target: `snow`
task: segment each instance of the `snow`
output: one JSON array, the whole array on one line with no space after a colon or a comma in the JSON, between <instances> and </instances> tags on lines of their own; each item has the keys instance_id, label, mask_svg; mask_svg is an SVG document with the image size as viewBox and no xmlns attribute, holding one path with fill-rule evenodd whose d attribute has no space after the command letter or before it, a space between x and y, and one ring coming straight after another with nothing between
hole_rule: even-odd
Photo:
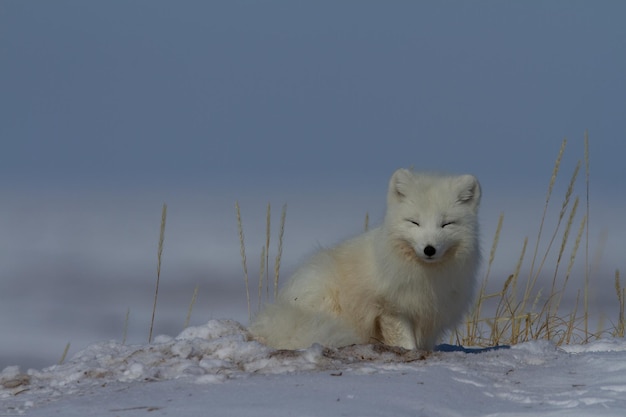
<instances>
[{"instance_id":1,"label":"snow","mask_svg":"<svg viewBox=\"0 0 626 417\"><path fill-rule=\"evenodd\" d=\"M76 354L66 363L39 370L22 371L18 366L7 366L0 374L0 415L62 416L111 416L160 415L194 416L207 414L237 416L350 415L373 416L514 416L522 415L545 416L623 416L626 403L626 341L622 339L602 339L588 344L557 347L548 342L529 342L506 348L475 350L444 346L430 354L382 346L368 345L331 349L316 345L301 351L273 350L251 339L245 327L233 320L212 320L201 326L189 327L176 337L158 336L150 345L125 345L115 341L94 344Z\"/></svg>"}]
</instances>

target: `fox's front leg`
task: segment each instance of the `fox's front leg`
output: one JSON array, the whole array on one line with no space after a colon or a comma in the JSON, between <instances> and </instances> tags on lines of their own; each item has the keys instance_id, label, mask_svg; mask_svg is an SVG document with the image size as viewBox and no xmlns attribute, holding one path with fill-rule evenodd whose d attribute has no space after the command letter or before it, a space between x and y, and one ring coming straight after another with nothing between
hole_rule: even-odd
<instances>
[{"instance_id":1,"label":"fox's front leg","mask_svg":"<svg viewBox=\"0 0 626 417\"><path fill-rule=\"evenodd\" d=\"M411 320L401 315L389 314L384 314L379 317L378 323L382 340L383 343L390 346L398 346L409 350L413 350L417 348L417 342L415 332L415 325Z\"/></svg>"}]
</instances>

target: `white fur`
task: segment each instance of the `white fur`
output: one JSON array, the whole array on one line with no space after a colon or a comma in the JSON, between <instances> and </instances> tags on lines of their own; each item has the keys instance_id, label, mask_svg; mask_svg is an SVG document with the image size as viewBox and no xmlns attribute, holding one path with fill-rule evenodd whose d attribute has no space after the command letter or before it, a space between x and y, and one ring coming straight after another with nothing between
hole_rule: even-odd
<instances>
[{"instance_id":1,"label":"white fur","mask_svg":"<svg viewBox=\"0 0 626 417\"><path fill-rule=\"evenodd\" d=\"M328 346L341 346L360 343L380 343L412 349L432 349L440 337L459 322L471 303L480 258L477 215L480 198L480 185L472 175L446 176L418 174L401 168L393 174L389 185L386 216L382 225L333 248L320 251L298 270L281 291L275 304L266 306L253 320L250 330L256 338L273 347L289 349L304 348L316 342Z\"/></svg>"}]
</instances>

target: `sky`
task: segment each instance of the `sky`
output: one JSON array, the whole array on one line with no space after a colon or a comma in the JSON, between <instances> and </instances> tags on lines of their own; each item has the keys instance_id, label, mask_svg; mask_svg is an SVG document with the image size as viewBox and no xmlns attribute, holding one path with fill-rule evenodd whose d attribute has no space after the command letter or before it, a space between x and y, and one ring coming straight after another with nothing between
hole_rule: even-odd
<instances>
[{"instance_id":1,"label":"sky","mask_svg":"<svg viewBox=\"0 0 626 417\"><path fill-rule=\"evenodd\" d=\"M562 138L581 143L584 131L589 130L598 186L621 186L626 170L619 159L624 148L626 97L626 29L622 23L626 5L616 0L594 4L582 1L526 2L394 2L346 1L342 2L164 1L88 1L3 1L0 5L0 107L3 148L0 163L3 186L77 186L139 189L150 184L205 186L275 183L308 186L333 183L337 177L362 183L375 179L383 184L397 167L475 173L488 182L546 179Z\"/></svg>"},{"instance_id":2,"label":"sky","mask_svg":"<svg viewBox=\"0 0 626 417\"><path fill-rule=\"evenodd\" d=\"M23 341L35 347L41 326L57 334L59 351L66 341L119 333L127 307L141 308L143 321L151 301L162 202L169 204L163 278L177 304L169 306L182 317L198 276L212 276L204 311L218 318L225 299L214 287L221 277L240 277L239 244L233 204L240 200L250 259L258 259L265 232L265 205L271 200L274 231L282 203L289 204L283 261L286 275L319 245L330 245L360 230L367 211L373 224L382 219L387 182L396 168L476 174L482 185L483 246L489 248L499 213L506 213L502 249L505 278L517 260L524 236L535 237L555 160L564 137L568 139L547 223L554 223L577 161L584 160L584 134L588 131L590 164L590 250L612 287L612 272L623 265L626 226L623 221L626 137L626 3L619 1L498 2L322 1L15 1L5 0L0 2L0 313L0 326L13 328L13 340L0 343L1 352L25 352ZM573 192L582 199L575 225L580 223L586 196L584 162ZM15 319L23 305L36 305ZM91 323L99 330L89 334L84 328Z\"/></svg>"}]
</instances>

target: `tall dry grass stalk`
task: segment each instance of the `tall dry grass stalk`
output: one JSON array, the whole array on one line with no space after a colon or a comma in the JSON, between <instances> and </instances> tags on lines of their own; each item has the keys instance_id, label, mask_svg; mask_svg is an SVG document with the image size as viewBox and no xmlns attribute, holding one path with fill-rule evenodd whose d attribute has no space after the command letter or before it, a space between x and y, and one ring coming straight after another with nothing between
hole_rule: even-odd
<instances>
[{"instance_id":1,"label":"tall dry grass stalk","mask_svg":"<svg viewBox=\"0 0 626 417\"><path fill-rule=\"evenodd\" d=\"M466 344L479 338L479 322L482 310L483 302L493 296L487 296L485 293L493 263L495 259L495 255L499 240L504 218L504 214L502 212L499 217L493 242L491 249L486 273L478 293L477 301L468 317L466 321L466 339L461 342L462 344Z\"/></svg>"},{"instance_id":2,"label":"tall dry grass stalk","mask_svg":"<svg viewBox=\"0 0 626 417\"><path fill-rule=\"evenodd\" d=\"M521 302L521 309L518 300L517 287L523 261L525 257L528 241L526 238L523 244L522 250L513 274L510 278L510 283L507 287L506 282L502 292L505 296L505 302L500 304L502 315L508 315L508 323L504 326L500 332L496 331L497 341L499 345L505 331L510 331L511 335L511 341L517 341L519 338L521 320L526 320L527 316L519 312L524 312L525 308L526 296ZM496 324L500 322L498 313L496 311L496 320L493 320ZM506 300L507 289L509 290L510 294Z\"/></svg>"},{"instance_id":3,"label":"tall dry grass stalk","mask_svg":"<svg viewBox=\"0 0 626 417\"><path fill-rule=\"evenodd\" d=\"M125 316L123 332L122 344L125 344L127 339L129 325L130 309L131 308L127 308L127 310Z\"/></svg>"},{"instance_id":4,"label":"tall dry grass stalk","mask_svg":"<svg viewBox=\"0 0 626 417\"><path fill-rule=\"evenodd\" d=\"M584 310L588 313L588 303L589 281L590 270L589 261L589 227L590 205L590 175L588 130L585 130L584 135L584 152L586 176L586 215L587 221L585 245L585 265L584 298ZM585 318L584 323L584 330L586 335L588 335L588 319Z\"/></svg>"},{"instance_id":5,"label":"tall dry grass stalk","mask_svg":"<svg viewBox=\"0 0 626 417\"><path fill-rule=\"evenodd\" d=\"M580 161L578 163L571 178L562 204L557 223L555 227L540 263L540 264L536 271L531 276L527 286L527 291L531 290L535 287L537 280L541 274L545 263L558 234L561 225L568 208L573 190L578 174L580 167ZM538 239L536 243L533 261L533 267L537 254L540 240ZM543 216L538 237L541 235L546 214L545 209ZM558 267L558 261L557 263L557 269Z\"/></svg>"},{"instance_id":6,"label":"tall dry grass stalk","mask_svg":"<svg viewBox=\"0 0 626 417\"><path fill-rule=\"evenodd\" d=\"M564 140L559 151L548 188L548 192L536 241L531 266L531 272L528 279L523 297L519 306L519 311L527 311L529 301L533 299L533 304L538 304L538 296L532 298L531 294L536 287L537 281L541 275L543 268L557 236L564 217L567 212L580 166L580 161L577 165L572 175L562 204L557 223L554 229L538 267L534 270L538 255L538 251L541 241L550 200L552 195L554 185L559 171L562 157L565 150L566 140ZM550 292L548 300L544 305L541 312L538 316L545 316L546 320L540 325L545 327L546 334L549 336L551 324L549 318L551 314L540 314L547 310L551 310L550 306L553 298L553 292ZM536 323L532 320L534 309L525 314L527 318L525 322L528 325L535 324L534 332L537 332ZM569 235L569 231L571 227L571 222L568 229L566 228L562 242L563 249ZM556 272L558 270L561 257L559 256L555 268ZM517 323L513 323L513 331L518 330L516 326ZM528 333L532 333L531 329L527 329ZM517 333L512 338L516 340ZM553 286L557 284L555 280Z\"/></svg>"},{"instance_id":7,"label":"tall dry grass stalk","mask_svg":"<svg viewBox=\"0 0 626 417\"><path fill-rule=\"evenodd\" d=\"M369 229L369 212L366 212L365 216L364 225L364 230L366 233Z\"/></svg>"},{"instance_id":8,"label":"tall dry grass stalk","mask_svg":"<svg viewBox=\"0 0 626 417\"><path fill-rule=\"evenodd\" d=\"M60 359L58 363L58 365L62 365L65 361L70 348L71 344L72 343L68 342L65 347Z\"/></svg>"},{"instance_id":9,"label":"tall dry grass stalk","mask_svg":"<svg viewBox=\"0 0 626 417\"><path fill-rule=\"evenodd\" d=\"M563 139L559 152L556 159L551 178L549 184L540 225L536 241L534 252L530 269L530 276L532 277L534 272L535 262L537 258L539 245L546 217L550 199L552 194L553 187L556 181L560 166L562 157L566 147L567 141L566 139Z\"/></svg>"},{"instance_id":10,"label":"tall dry grass stalk","mask_svg":"<svg viewBox=\"0 0 626 417\"><path fill-rule=\"evenodd\" d=\"M235 204L237 220L239 236L240 244L240 252L242 264L244 272L244 276L246 293L247 306L249 318L251 320L252 316L250 300L249 281L247 266L244 235L240 207L238 201Z\"/></svg>"},{"instance_id":11,"label":"tall dry grass stalk","mask_svg":"<svg viewBox=\"0 0 626 417\"><path fill-rule=\"evenodd\" d=\"M560 289L556 290L554 285L556 278L556 272L558 269L558 264L555 270L555 277L553 280L553 285L552 294L555 294L557 300L554 306L552 315L556 316L558 313L562 299L562 296L566 288L569 281L574 263L578 250L584 230L586 229L586 220L587 218L586 215L582 218L570 256L566 273L564 278ZM577 298L576 307L576 311L578 304L578 300Z\"/></svg>"},{"instance_id":12,"label":"tall dry grass stalk","mask_svg":"<svg viewBox=\"0 0 626 417\"><path fill-rule=\"evenodd\" d=\"M276 299L278 292L280 271L283 249L283 243L285 224L286 220L287 206L285 203L282 208L280 222L277 253L276 255L274 267L274 299Z\"/></svg>"},{"instance_id":13,"label":"tall dry grass stalk","mask_svg":"<svg viewBox=\"0 0 626 417\"><path fill-rule=\"evenodd\" d=\"M267 269L266 266L267 253L266 246L262 246L261 252L260 267L259 279L258 292L258 309L260 309L262 305L262 301L263 297L262 297L264 278Z\"/></svg>"},{"instance_id":14,"label":"tall dry grass stalk","mask_svg":"<svg viewBox=\"0 0 626 417\"><path fill-rule=\"evenodd\" d=\"M259 276L258 291L258 308L261 308L263 301L263 287L266 286L266 298L269 299L269 283L270 279L269 274L269 249L271 229L271 206L268 202L266 214L266 230L265 243L261 248ZM277 297L283 248L283 244L287 207L286 203L282 208L279 225L277 249L274 265L273 292L274 298ZM240 253L244 270L244 274L249 317L251 321L252 315L250 299L249 281L246 258L246 254L243 227L238 201L235 205L236 209L239 234L240 244Z\"/></svg>"},{"instance_id":15,"label":"tall dry grass stalk","mask_svg":"<svg viewBox=\"0 0 626 417\"><path fill-rule=\"evenodd\" d=\"M160 231L158 246L157 259L157 276L155 292L152 313L151 322L150 326L149 333L148 343L151 343L152 339L154 324L155 315L158 297L161 269L163 248L164 244L165 228L166 224L167 212L167 206L164 202L162 209Z\"/></svg>"},{"instance_id":16,"label":"tall dry grass stalk","mask_svg":"<svg viewBox=\"0 0 626 417\"><path fill-rule=\"evenodd\" d=\"M266 298L269 298L269 250L270 246L271 226L271 207L270 203L267 204L266 219L266 231L265 254L265 259L264 261L266 270L264 275L268 278L266 284Z\"/></svg>"},{"instance_id":17,"label":"tall dry grass stalk","mask_svg":"<svg viewBox=\"0 0 626 417\"><path fill-rule=\"evenodd\" d=\"M566 226L565 231L561 240L561 244L557 258L556 264L554 270L552 282L551 294L555 293L558 275L559 267L565 251L566 246L569 240L569 236L573 222L574 218L576 214L580 198L576 197L572 208L570 212Z\"/></svg>"},{"instance_id":18,"label":"tall dry grass stalk","mask_svg":"<svg viewBox=\"0 0 626 417\"><path fill-rule=\"evenodd\" d=\"M480 346L518 343L531 340L548 339L559 345L565 343L585 343L606 333L624 337L624 301L626 293L620 282L618 270L615 279L615 288L619 304L619 316L611 331L604 330L604 321L600 320L597 331L589 330L589 278L597 270L605 236L601 236L598 252L594 258L593 265L589 266L589 150L588 137L585 131L586 207L585 213L580 213L580 199L573 194L581 165L579 160L572 174L553 229L550 234L546 229L548 211L567 142L562 142L551 176L542 216L530 261L530 271L522 293L518 294L520 272L525 256L528 240L526 236L517 264L499 292L489 294L486 290L498 241L502 218L500 217L490 256L486 274L481 285L474 308L453 337L464 344ZM576 258L583 239L585 240L585 260L584 287L577 294L573 311L566 313L561 312L562 297L568 286ZM555 269L550 273L551 279L544 291L538 279L545 276L546 263L554 251ZM487 314L485 307L489 303L491 309ZM582 312L578 311L582 303Z\"/></svg>"},{"instance_id":19,"label":"tall dry grass stalk","mask_svg":"<svg viewBox=\"0 0 626 417\"><path fill-rule=\"evenodd\" d=\"M196 285L189 305L185 322L183 328L187 328L189 326L193 308L196 302L199 291L199 285Z\"/></svg>"},{"instance_id":20,"label":"tall dry grass stalk","mask_svg":"<svg viewBox=\"0 0 626 417\"><path fill-rule=\"evenodd\" d=\"M624 315L625 313L624 309L625 307L626 289L621 286L620 278L620 274L619 270L615 270L615 287L619 303L619 310L618 321L614 331L613 336L618 337L624 337L625 327L625 319Z\"/></svg>"}]
</instances>

